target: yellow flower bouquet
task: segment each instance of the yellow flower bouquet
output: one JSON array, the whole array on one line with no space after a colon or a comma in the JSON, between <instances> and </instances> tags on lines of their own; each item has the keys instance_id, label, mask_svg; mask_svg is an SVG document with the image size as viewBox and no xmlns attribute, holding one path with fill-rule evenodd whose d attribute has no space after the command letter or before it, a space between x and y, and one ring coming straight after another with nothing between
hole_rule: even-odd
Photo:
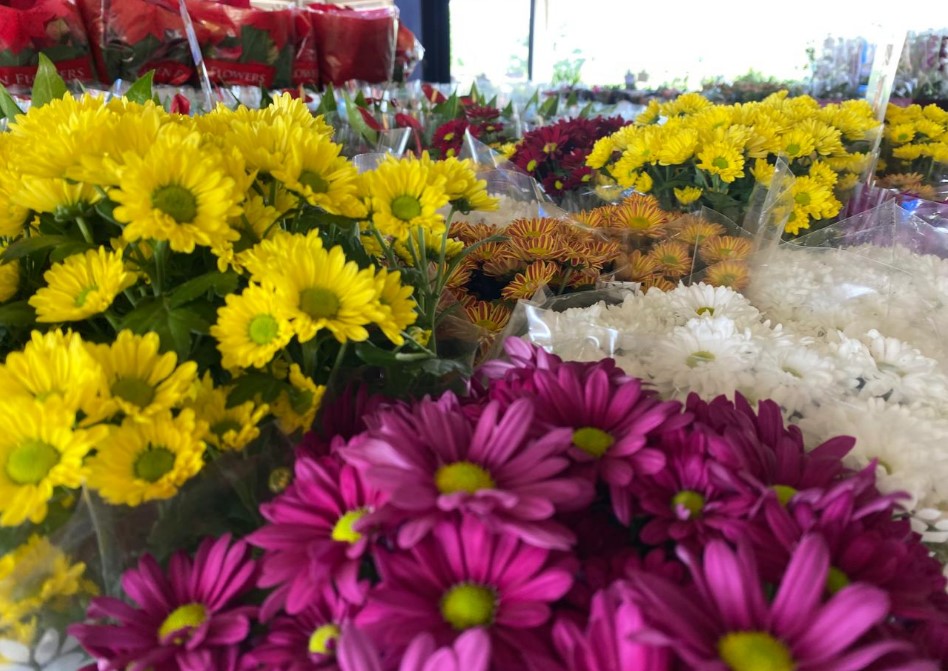
<instances>
[{"instance_id":1,"label":"yellow flower bouquet","mask_svg":"<svg viewBox=\"0 0 948 671\"><path fill-rule=\"evenodd\" d=\"M866 101L849 101L822 107L809 96L790 98L782 91L758 103L716 105L697 93L687 93L665 104L653 100L635 123L598 142L587 158L587 166L599 170L598 186L602 191L619 188L654 194L665 209L707 206L737 221L743 217L755 186L769 187L778 157L785 159L796 178L793 188L794 208L785 229L791 235L810 227L813 222L826 222L839 212L843 201L867 167L870 132L878 126Z\"/></svg>"},{"instance_id":2,"label":"yellow flower bouquet","mask_svg":"<svg viewBox=\"0 0 948 671\"><path fill-rule=\"evenodd\" d=\"M914 104L904 108L889 104L887 110L878 170L880 186L896 188L932 200L945 200L948 196L948 112L934 105L922 106Z\"/></svg>"}]
</instances>

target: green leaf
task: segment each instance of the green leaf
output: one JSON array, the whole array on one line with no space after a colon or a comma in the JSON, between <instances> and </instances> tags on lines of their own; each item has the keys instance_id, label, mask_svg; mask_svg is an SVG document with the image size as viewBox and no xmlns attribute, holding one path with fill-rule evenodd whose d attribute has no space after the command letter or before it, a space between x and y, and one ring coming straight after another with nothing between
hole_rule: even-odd
<instances>
[{"instance_id":1,"label":"green leaf","mask_svg":"<svg viewBox=\"0 0 948 671\"><path fill-rule=\"evenodd\" d=\"M220 297L234 292L238 285L239 277L236 273L229 271L224 273L213 271L192 279L182 284L172 291L170 295L170 304L171 308L177 308L213 290Z\"/></svg>"},{"instance_id":2,"label":"green leaf","mask_svg":"<svg viewBox=\"0 0 948 671\"><path fill-rule=\"evenodd\" d=\"M354 100L356 106L364 108L368 108L369 106L361 90L359 90Z\"/></svg>"},{"instance_id":3,"label":"green leaf","mask_svg":"<svg viewBox=\"0 0 948 671\"><path fill-rule=\"evenodd\" d=\"M48 57L40 52L38 68L31 95L32 107L40 107L54 100L63 98L68 91L65 82L58 73L54 64Z\"/></svg>"},{"instance_id":4,"label":"green leaf","mask_svg":"<svg viewBox=\"0 0 948 671\"><path fill-rule=\"evenodd\" d=\"M100 200L95 204L94 208L97 213L108 221L114 224L119 225L114 216L114 211L118 204L113 201L105 198Z\"/></svg>"},{"instance_id":5,"label":"green leaf","mask_svg":"<svg viewBox=\"0 0 948 671\"><path fill-rule=\"evenodd\" d=\"M502 116L506 119L512 119L514 112L513 102L511 100L501 112Z\"/></svg>"},{"instance_id":6,"label":"green leaf","mask_svg":"<svg viewBox=\"0 0 948 671\"><path fill-rule=\"evenodd\" d=\"M167 313L163 298L152 298L141 301L136 308L122 319L119 330L129 329L134 333L142 335L150 331L157 331L166 320Z\"/></svg>"},{"instance_id":7,"label":"green leaf","mask_svg":"<svg viewBox=\"0 0 948 671\"><path fill-rule=\"evenodd\" d=\"M568 107L578 104L578 93L574 90L570 92L567 98L566 105Z\"/></svg>"},{"instance_id":8,"label":"green leaf","mask_svg":"<svg viewBox=\"0 0 948 671\"><path fill-rule=\"evenodd\" d=\"M289 386L283 381L279 380L266 373L248 372L236 379L227 399L227 407L233 407L255 399L259 395L263 402L270 403L277 400L281 392Z\"/></svg>"},{"instance_id":9,"label":"green leaf","mask_svg":"<svg viewBox=\"0 0 948 671\"><path fill-rule=\"evenodd\" d=\"M36 313L26 300L11 303L0 306L0 325L5 327L16 326L27 326L34 323L36 319Z\"/></svg>"},{"instance_id":10,"label":"green leaf","mask_svg":"<svg viewBox=\"0 0 948 671\"><path fill-rule=\"evenodd\" d=\"M378 142L378 132L369 127L356 105L349 96L347 91L343 91L343 96L346 106L347 116L350 126L361 136L373 145Z\"/></svg>"},{"instance_id":11,"label":"green leaf","mask_svg":"<svg viewBox=\"0 0 948 671\"><path fill-rule=\"evenodd\" d=\"M556 115L559 102L559 96L556 95L551 96L540 105L537 111L538 115L545 118L551 118Z\"/></svg>"},{"instance_id":12,"label":"green leaf","mask_svg":"<svg viewBox=\"0 0 948 671\"><path fill-rule=\"evenodd\" d=\"M154 70L148 72L137 80L132 85L126 93L125 98L130 101L135 103L144 104L152 99L153 91Z\"/></svg>"},{"instance_id":13,"label":"green leaf","mask_svg":"<svg viewBox=\"0 0 948 671\"><path fill-rule=\"evenodd\" d=\"M239 63L252 63L269 64L269 59L270 49L273 43L268 32L254 27L245 25L241 28L240 49Z\"/></svg>"},{"instance_id":14,"label":"green leaf","mask_svg":"<svg viewBox=\"0 0 948 671\"><path fill-rule=\"evenodd\" d=\"M58 263L70 256L84 252L90 249L93 249L97 246L83 241L73 241L64 243L55 247L50 254L50 261L54 263Z\"/></svg>"},{"instance_id":15,"label":"green leaf","mask_svg":"<svg viewBox=\"0 0 948 671\"><path fill-rule=\"evenodd\" d=\"M469 95L474 104L481 105L481 95L476 85L476 82L472 82L472 83Z\"/></svg>"},{"instance_id":16,"label":"green leaf","mask_svg":"<svg viewBox=\"0 0 948 671\"><path fill-rule=\"evenodd\" d=\"M358 358L370 365L386 367L391 365L396 361L395 352L383 349L368 341L357 343L354 349Z\"/></svg>"},{"instance_id":17,"label":"green leaf","mask_svg":"<svg viewBox=\"0 0 948 671\"><path fill-rule=\"evenodd\" d=\"M492 98L487 104L486 106L492 108L496 108L497 104L497 97L496 95L492 97Z\"/></svg>"},{"instance_id":18,"label":"green leaf","mask_svg":"<svg viewBox=\"0 0 948 671\"><path fill-rule=\"evenodd\" d=\"M11 120L23 113L5 86L0 85L0 113L6 118Z\"/></svg>"},{"instance_id":19,"label":"green leaf","mask_svg":"<svg viewBox=\"0 0 948 671\"><path fill-rule=\"evenodd\" d=\"M539 89L536 89L531 97L527 102L523 109L524 113L528 110L531 106L539 104Z\"/></svg>"},{"instance_id":20,"label":"green leaf","mask_svg":"<svg viewBox=\"0 0 948 671\"><path fill-rule=\"evenodd\" d=\"M316 110L316 115L326 114L332 112L336 112L337 108L335 96L335 92L331 84L327 84L326 89L321 98L320 103Z\"/></svg>"},{"instance_id":21,"label":"green leaf","mask_svg":"<svg viewBox=\"0 0 948 671\"><path fill-rule=\"evenodd\" d=\"M591 101L581 109L579 113L579 117L584 118L588 118L592 111L593 107L593 102Z\"/></svg>"},{"instance_id":22,"label":"green leaf","mask_svg":"<svg viewBox=\"0 0 948 671\"><path fill-rule=\"evenodd\" d=\"M39 251L43 251L64 244L75 242L73 238L60 235L42 235L40 236L20 239L8 246L0 258L2 261L6 262L25 257Z\"/></svg>"},{"instance_id":23,"label":"green leaf","mask_svg":"<svg viewBox=\"0 0 948 671\"><path fill-rule=\"evenodd\" d=\"M166 329L159 330L159 337L163 331L167 332L170 336L173 348L177 354L180 361L190 357L189 356L193 340L192 333L196 333L204 335L208 334L211 325L197 313L186 308L178 308L167 313Z\"/></svg>"},{"instance_id":24,"label":"green leaf","mask_svg":"<svg viewBox=\"0 0 948 671\"><path fill-rule=\"evenodd\" d=\"M437 116L440 116L447 120L458 118L461 112L460 100L455 90L452 95L443 102L438 104L433 108L432 113Z\"/></svg>"}]
</instances>

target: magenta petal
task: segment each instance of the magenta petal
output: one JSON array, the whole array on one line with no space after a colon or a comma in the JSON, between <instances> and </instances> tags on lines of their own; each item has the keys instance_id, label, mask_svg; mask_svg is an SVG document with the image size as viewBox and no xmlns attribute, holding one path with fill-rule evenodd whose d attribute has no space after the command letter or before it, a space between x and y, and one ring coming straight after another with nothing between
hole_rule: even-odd
<instances>
[{"instance_id":1,"label":"magenta petal","mask_svg":"<svg viewBox=\"0 0 948 671\"><path fill-rule=\"evenodd\" d=\"M817 536L809 535L802 540L795 551L787 568L771 608L772 626L774 630L789 639L794 638L809 626L809 618L816 608L825 589L826 574L829 568L829 553L823 540Z\"/></svg>"},{"instance_id":2,"label":"magenta petal","mask_svg":"<svg viewBox=\"0 0 948 671\"><path fill-rule=\"evenodd\" d=\"M343 628L338 639L336 653L341 671L383 671L379 658L378 652L369 637L355 626L351 625Z\"/></svg>"},{"instance_id":3,"label":"magenta petal","mask_svg":"<svg viewBox=\"0 0 948 671\"><path fill-rule=\"evenodd\" d=\"M889 608L889 599L882 590L863 584L853 584L836 593L815 617L810 616L810 628L792 643L794 654L799 656L801 660L820 662L830 659L847 648L867 631L886 618Z\"/></svg>"},{"instance_id":4,"label":"magenta petal","mask_svg":"<svg viewBox=\"0 0 948 671\"><path fill-rule=\"evenodd\" d=\"M550 609L547 604L535 602L518 602L503 606L498 613L496 623L512 628L525 629L539 626L548 620L550 616Z\"/></svg>"},{"instance_id":5,"label":"magenta petal","mask_svg":"<svg viewBox=\"0 0 948 671\"><path fill-rule=\"evenodd\" d=\"M484 629L476 628L466 631L456 640L454 646L459 663L459 671L487 671L491 656L491 650L490 637Z\"/></svg>"}]
</instances>

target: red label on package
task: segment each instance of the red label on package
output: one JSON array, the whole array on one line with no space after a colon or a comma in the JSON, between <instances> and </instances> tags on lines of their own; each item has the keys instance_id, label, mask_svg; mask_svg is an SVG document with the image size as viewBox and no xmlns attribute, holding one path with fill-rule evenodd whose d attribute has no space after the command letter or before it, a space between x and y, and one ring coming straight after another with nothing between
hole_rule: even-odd
<instances>
[{"instance_id":1,"label":"red label on package","mask_svg":"<svg viewBox=\"0 0 948 671\"><path fill-rule=\"evenodd\" d=\"M292 76L294 85L305 84L313 84L318 83L318 78L319 74L318 67L318 63L312 63L310 64L297 62L294 66Z\"/></svg>"},{"instance_id":2,"label":"red label on package","mask_svg":"<svg viewBox=\"0 0 948 671\"><path fill-rule=\"evenodd\" d=\"M210 80L230 85L244 85L268 88L272 86L276 71L274 67L259 64L247 63L236 63L211 59L204 59Z\"/></svg>"},{"instance_id":3,"label":"red label on package","mask_svg":"<svg viewBox=\"0 0 948 671\"><path fill-rule=\"evenodd\" d=\"M94 79L91 61L87 56L65 61L55 62L56 68L62 78L68 82L73 80L88 81ZM18 66L0 67L0 82L5 86L32 86L36 76L37 66Z\"/></svg>"},{"instance_id":4,"label":"red label on package","mask_svg":"<svg viewBox=\"0 0 948 671\"><path fill-rule=\"evenodd\" d=\"M157 83L178 86L185 84L190 80L194 69L190 66L180 62L169 60L162 61L155 61L147 63L139 69L139 76L142 76L148 72L153 70L155 71L154 80Z\"/></svg>"}]
</instances>

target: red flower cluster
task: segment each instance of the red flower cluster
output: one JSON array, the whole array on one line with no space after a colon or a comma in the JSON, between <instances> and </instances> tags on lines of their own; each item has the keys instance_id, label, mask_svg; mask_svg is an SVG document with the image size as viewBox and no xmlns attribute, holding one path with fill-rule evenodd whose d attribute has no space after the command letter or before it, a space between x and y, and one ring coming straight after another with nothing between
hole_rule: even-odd
<instances>
[{"instance_id":1,"label":"red flower cluster","mask_svg":"<svg viewBox=\"0 0 948 671\"><path fill-rule=\"evenodd\" d=\"M463 116L444 123L436 129L432 141L434 151L440 157L447 158L457 156L461 150L465 132L469 131L473 137L490 146L495 146L507 141L505 125L501 119L501 111L493 107L479 105L474 103L469 99L462 98Z\"/></svg>"}]
</instances>

